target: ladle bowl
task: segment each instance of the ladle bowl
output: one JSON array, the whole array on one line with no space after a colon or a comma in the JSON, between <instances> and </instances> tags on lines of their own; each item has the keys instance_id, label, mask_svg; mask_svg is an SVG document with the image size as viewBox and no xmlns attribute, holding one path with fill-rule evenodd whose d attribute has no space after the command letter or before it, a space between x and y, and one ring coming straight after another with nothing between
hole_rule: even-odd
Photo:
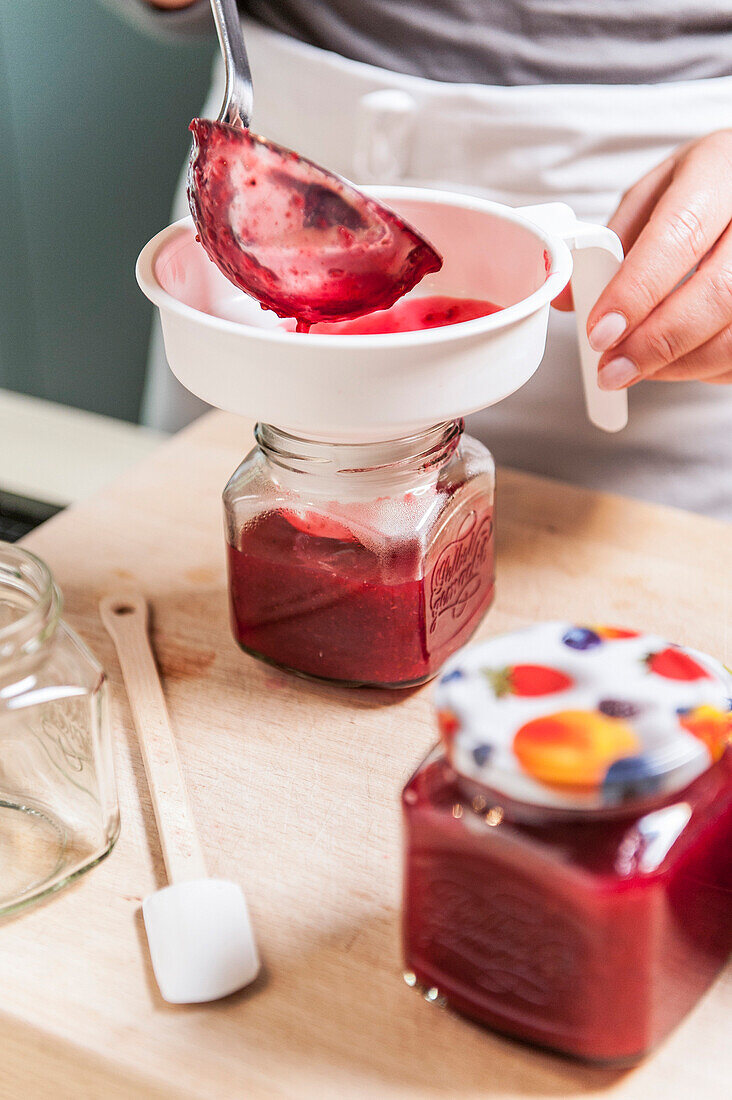
<instances>
[{"instance_id":1,"label":"ladle bowl","mask_svg":"<svg viewBox=\"0 0 732 1100\"><path fill-rule=\"evenodd\" d=\"M518 210L472 196L425 189L382 186L365 189L417 227L444 256L443 269L426 277L411 295L436 294L491 300L502 311L458 324L421 331L368 335L305 334L287 331L278 318L231 284L210 260L197 240L190 217L165 228L144 247L137 263L137 277L142 290L160 311L166 352L171 369L185 387L211 405L277 426L295 435L338 442L365 442L398 438L493 405L520 388L537 371L545 350L550 304L571 279L577 314L579 345L588 416L608 432L621 429L627 421L627 394L600 392L596 378L598 356L589 346L584 328L589 310L622 259L621 243L609 229L577 221L569 206L551 204Z\"/></svg>"},{"instance_id":2,"label":"ladle bowl","mask_svg":"<svg viewBox=\"0 0 732 1100\"><path fill-rule=\"evenodd\" d=\"M390 307L428 273L439 270L443 261L428 242L392 210L313 162L248 130L204 119L194 119L190 127L195 137L188 172L189 203L201 244L229 281L280 316L295 318L306 327L321 321L342 321Z\"/></svg>"}]
</instances>

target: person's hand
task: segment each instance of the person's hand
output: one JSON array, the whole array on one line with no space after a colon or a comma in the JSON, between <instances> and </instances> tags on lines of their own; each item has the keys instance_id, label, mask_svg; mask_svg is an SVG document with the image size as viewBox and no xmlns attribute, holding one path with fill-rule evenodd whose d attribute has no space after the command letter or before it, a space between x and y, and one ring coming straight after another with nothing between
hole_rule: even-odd
<instances>
[{"instance_id":1,"label":"person's hand","mask_svg":"<svg viewBox=\"0 0 732 1100\"><path fill-rule=\"evenodd\" d=\"M591 346L603 353L599 366L598 383L602 389L623 389L643 379L670 381L697 379L712 383L732 383L732 129L719 131L679 148L674 154L646 175L625 194L609 224L622 241L627 256L589 314L587 329ZM555 304L567 309L567 297Z\"/></svg>"}]
</instances>

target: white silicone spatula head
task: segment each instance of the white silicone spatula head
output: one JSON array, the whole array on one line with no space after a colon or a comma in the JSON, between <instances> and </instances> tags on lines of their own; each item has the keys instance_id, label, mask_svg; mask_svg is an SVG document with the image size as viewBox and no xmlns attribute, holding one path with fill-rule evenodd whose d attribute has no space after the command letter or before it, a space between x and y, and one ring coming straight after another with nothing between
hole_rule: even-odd
<instances>
[{"instance_id":1,"label":"white silicone spatula head","mask_svg":"<svg viewBox=\"0 0 732 1100\"><path fill-rule=\"evenodd\" d=\"M126 594L101 600L100 616L116 647L137 732L170 885L147 897L143 903L143 915L154 973L164 1000L173 1003L197 1003L218 999L239 990L257 978L260 962L244 895L237 883L207 877L201 850L147 630L147 604L141 596Z\"/></svg>"},{"instance_id":2,"label":"white silicone spatula head","mask_svg":"<svg viewBox=\"0 0 732 1100\"><path fill-rule=\"evenodd\" d=\"M208 878L198 880L173 884L148 896L143 903L143 915L153 969L161 993L166 1001L177 1004L204 1002L219 999L244 987L255 979L261 967L242 888L233 882Z\"/></svg>"}]
</instances>

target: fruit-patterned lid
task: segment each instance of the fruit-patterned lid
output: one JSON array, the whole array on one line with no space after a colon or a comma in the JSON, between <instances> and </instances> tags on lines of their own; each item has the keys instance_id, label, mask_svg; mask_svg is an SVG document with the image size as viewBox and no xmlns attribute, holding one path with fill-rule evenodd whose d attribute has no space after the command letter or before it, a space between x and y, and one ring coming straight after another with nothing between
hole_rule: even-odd
<instances>
[{"instance_id":1,"label":"fruit-patterned lid","mask_svg":"<svg viewBox=\"0 0 732 1100\"><path fill-rule=\"evenodd\" d=\"M457 772L517 800L538 805L583 809L597 809L684 788L721 756L732 735L732 675L722 664L705 654L666 642L658 636L604 626L551 622L491 639L459 651L446 666L437 684L435 695L441 733L449 761Z\"/></svg>"}]
</instances>

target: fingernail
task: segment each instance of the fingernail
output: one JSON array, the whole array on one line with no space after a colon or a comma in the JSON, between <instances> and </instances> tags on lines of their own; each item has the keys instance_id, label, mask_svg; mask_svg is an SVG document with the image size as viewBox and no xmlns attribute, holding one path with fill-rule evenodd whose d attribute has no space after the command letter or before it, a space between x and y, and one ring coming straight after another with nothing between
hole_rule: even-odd
<instances>
[{"instance_id":1,"label":"fingernail","mask_svg":"<svg viewBox=\"0 0 732 1100\"><path fill-rule=\"evenodd\" d=\"M610 391L621 389L638 378L640 374L635 364L628 357L619 357L608 361L598 372L598 385L601 390Z\"/></svg>"},{"instance_id":2,"label":"fingernail","mask_svg":"<svg viewBox=\"0 0 732 1100\"><path fill-rule=\"evenodd\" d=\"M602 317L595 325L589 334L588 338L591 346L596 352L604 352L614 344L622 335L627 327L627 320L623 315L617 312L610 312Z\"/></svg>"}]
</instances>

